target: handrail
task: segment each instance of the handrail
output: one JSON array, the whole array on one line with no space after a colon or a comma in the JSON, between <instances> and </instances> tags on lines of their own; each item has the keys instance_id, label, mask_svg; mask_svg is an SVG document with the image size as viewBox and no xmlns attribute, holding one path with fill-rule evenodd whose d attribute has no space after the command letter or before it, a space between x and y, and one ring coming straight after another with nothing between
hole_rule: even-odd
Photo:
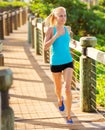
<instances>
[{"instance_id":1,"label":"handrail","mask_svg":"<svg viewBox=\"0 0 105 130\"><path fill-rule=\"evenodd\" d=\"M37 23L37 28L41 30L42 32L42 23Z\"/></svg>"},{"instance_id":2,"label":"handrail","mask_svg":"<svg viewBox=\"0 0 105 130\"><path fill-rule=\"evenodd\" d=\"M105 64L105 52L98 50L92 47L87 47L87 56L92 59L97 61L103 64ZM82 52L82 48L79 41L76 41L77 45L77 47L73 46L75 45L71 43L70 46L70 48L74 49L80 52Z\"/></svg>"},{"instance_id":3,"label":"handrail","mask_svg":"<svg viewBox=\"0 0 105 130\"><path fill-rule=\"evenodd\" d=\"M87 50L87 56L103 64L105 64L105 52L103 52L94 48L90 47L88 47Z\"/></svg>"},{"instance_id":4,"label":"handrail","mask_svg":"<svg viewBox=\"0 0 105 130\"><path fill-rule=\"evenodd\" d=\"M71 41L70 45L70 49L71 48L75 50L80 52L81 54L82 50L82 46L81 48L80 43L79 41L76 41L76 45L77 43L76 48L74 44L73 45Z\"/></svg>"}]
</instances>

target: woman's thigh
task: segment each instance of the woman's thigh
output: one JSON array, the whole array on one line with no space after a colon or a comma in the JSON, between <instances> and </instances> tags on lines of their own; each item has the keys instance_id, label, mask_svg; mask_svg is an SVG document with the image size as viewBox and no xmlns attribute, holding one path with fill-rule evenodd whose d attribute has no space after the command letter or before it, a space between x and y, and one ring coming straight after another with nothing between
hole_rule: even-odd
<instances>
[{"instance_id":1,"label":"woman's thigh","mask_svg":"<svg viewBox=\"0 0 105 130\"><path fill-rule=\"evenodd\" d=\"M62 84L62 73L60 72L56 73L52 73L53 78L55 86L58 88L61 88Z\"/></svg>"},{"instance_id":2,"label":"woman's thigh","mask_svg":"<svg viewBox=\"0 0 105 130\"><path fill-rule=\"evenodd\" d=\"M71 85L73 73L73 69L71 68L66 68L63 72L64 81L65 85L70 87Z\"/></svg>"}]
</instances>

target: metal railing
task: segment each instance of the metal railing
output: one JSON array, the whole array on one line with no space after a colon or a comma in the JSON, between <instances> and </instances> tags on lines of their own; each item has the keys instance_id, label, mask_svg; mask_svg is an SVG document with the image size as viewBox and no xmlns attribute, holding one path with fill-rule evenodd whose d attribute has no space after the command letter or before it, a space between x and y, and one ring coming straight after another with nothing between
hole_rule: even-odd
<instances>
[{"instance_id":1,"label":"metal railing","mask_svg":"<svg viewBox=\"0 0 105 130\"><path fill-rule=\"evenodd\" d=\"M105 70L103 70L100 66L100 65L104 67L102 68L105 68L105 52L100 51L92 47L87 47L87 57L93 60L93 62L91 64L91 68L95 68L90 70L92 71L91 72L93 76L88 80L90 80L91 78L92 82L91 87L93 88L90 92L91 95L93 95L93 98L88 99L91 100L92 103L91 106L92 109L99 114L101 114L103 119L104 117L105 119L105 108L102 107L96 102L97 98L98 88L96 87L100 87L102 90L102 85L103 85L102 83L104 83L105 71ZM74 70L76 74L75 75L78 82L80 81L80 75L79 75L81 70L79 69L80 67L80 58L82 51L82 49L80 45L80 42L76 42L78 43L78 47L76 48L75 49L72 45L71 48L75 50L76 49L78 53L76 55L73 51L74 60L75 68L75 70ZM103 75L103 78L100 78L100 75ZM95 108L94 106L93 104L95 104ZM79 86L81 86L80 83ZM104 91L103 89L102 91ZM101 79L101 82L100 81Z\"/></svg>"}]
</instances>

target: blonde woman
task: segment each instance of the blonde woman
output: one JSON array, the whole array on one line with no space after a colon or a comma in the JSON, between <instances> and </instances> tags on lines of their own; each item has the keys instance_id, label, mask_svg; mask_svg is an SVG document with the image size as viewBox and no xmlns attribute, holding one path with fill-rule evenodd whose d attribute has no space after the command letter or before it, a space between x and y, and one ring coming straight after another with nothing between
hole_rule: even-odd
<instances>
[{"instance_id":1,"label":"blonde woman","mask_svg":"<svg viewBox=\"0 0 105 130\"><path fill-rule=\"evenodd\" d=\"M73 122L71 116L71 107L72 101L71 84L73 72L73 61L72 56L70 52L69 45L71 38L70 39L70 34L71 28L66 26L65 25L67 19L66 10L64 7L56 7L51 13L45 20L45 24L49 25L48 29L46 32L44 42L44 50L48 50L51 46L51 53L50 62L51 70L55 86L55 91L58 99L58 103L59 109L60 111L64 111L64 110L66 106L67 116L67 122L68 124L72 124ZM65 96L65 106L64 104L64 100L62 94L62 74L64 78Z\"/></svg>"}]
</instances>

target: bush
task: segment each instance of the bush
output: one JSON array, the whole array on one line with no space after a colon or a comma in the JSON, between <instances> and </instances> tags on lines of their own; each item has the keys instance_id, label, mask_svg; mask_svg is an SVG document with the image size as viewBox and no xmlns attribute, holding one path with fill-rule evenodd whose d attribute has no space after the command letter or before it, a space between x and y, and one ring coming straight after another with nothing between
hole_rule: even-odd
<instances>
[{"instance_id":1,"label":"bush","mask_svg":"<svg viewBox=\"0 0 105 130\"><path fill-rule=\"evenodd\" d=\"M99 4L105 7L105 0L99 0Z\"/></svg>"},{"instance_id":2,"label":"bush","mask_svg":"<svg viewBox=\"0 0 105 130\"><path fill-rule=\"evenodd\" d=\"M28 4L24 2L0 2L0 12L2 13L4 11L12 10L13 9L17 9L18 8L27 6Z\"/></svg>"}]
</instances>

